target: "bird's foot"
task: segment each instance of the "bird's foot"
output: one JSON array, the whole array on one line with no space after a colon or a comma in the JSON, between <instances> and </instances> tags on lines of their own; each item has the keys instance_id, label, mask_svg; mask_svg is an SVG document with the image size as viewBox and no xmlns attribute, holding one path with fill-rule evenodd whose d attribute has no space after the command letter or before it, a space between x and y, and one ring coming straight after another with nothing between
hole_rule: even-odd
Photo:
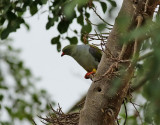
<instances>
[{"instance_id":1,"label":"bird's foot","mask_svg":"<svg viewBox=\"0 0 160 125\"><path fill-rule=\"evenodd\" d=\"M94 69L90 72L86 73L85 77L84 75L85 79L87 79L92 78L90 76L96 73L96 69Z\"/></svg>"}]
</instances>

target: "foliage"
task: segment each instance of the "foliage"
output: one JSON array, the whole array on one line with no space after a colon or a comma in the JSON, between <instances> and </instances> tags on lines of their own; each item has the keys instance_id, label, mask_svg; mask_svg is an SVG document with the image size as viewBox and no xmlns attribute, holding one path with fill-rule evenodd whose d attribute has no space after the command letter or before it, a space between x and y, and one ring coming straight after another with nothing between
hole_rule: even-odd
<instances>
[{"instance_id":1,"label":"foliage","mask_svg":"<svg viewBox=\"0 0 160 125\"><path fill-rule=\"evenodd\" d=\"M51 0L53 1L48 1L48 21L46 25L46 29L48 30L49 29L55 25L57 26L57 29L60 34L60 35L54 37L51 41L51 43L57 45L57 51L59 52L61 49L61 44L63 39L67 39L71 44L76 44L78 43L74 41L78 41L77 36L78 34L82 34L81 39L82 42L84 42L83 38L83 34L87 34L91 32L92 31L92 27L91 23L85 21L86 19L89 20L90 16L90 9L91 9L96 6L93 4L95 4L99 3L104 13L107 11L107 4L109 3L113 6L109 9L110 13L116 6L116 2L112 0L106 0L105 2L94 0L96 1L88 0L71 0L73 1L67 0ZM23 24L28 28L29 28L29 24L26 24L24 16L28 9L29 9L30 13L32 16L36 14L40 9L43 5L47 3L47 0L34 0L36 1L30 0L6 0L1 0L0 5L0 24L3 28L1 32L0 33L0 38L2 39L6 39L9 35L11 32L15 32L19 27L20 29L20 25ZM75 28L71 30L70 28L72 23L75 22L76 21L75 25L79 25L82 27L78 30L76 26ZM68 35L71 32L69 31L73 31L76 37ZM103 26L105 25L106 26L108 24L103 24Z\"/></svg>"},{"instance_id":2,"label":"foliage","mask_svg":"<svg viewBox=\"0 0 160 125\"><path fill-rule=\"evenodd\" d=\"M160 48L159 50L160 44L160 39L159 35L160 25L160 20L159 13L155 13L155 15L152 20L148 19L145 23L143 23L141 27L131 31L122 36L120 39L122 43L128 44L132 41L133 41L137 38L144 38L143 42L142 40L141 42L140 55L136 63L134 76L131 82L132 84L131 90L132 88L135 94L134 97L135 102L136 97L141 97L141 100L136 102L139 103L142 105L136 105L131 102L130 101L131 98L128 100L130 104L132 104L136 112L132 112L130 116L127 119L127 124L143 124L147 125L151 124L158 125L160 124L160 96L159 92L160 86L160 81L159 77L160 71ZM123 19L118 22L121 22L120 29L124 30L123 26L124 26L126 22L125 22L123 17ZM125 118L124 112L123 110L122 117ZM136 90L140 90L138 91L136 93ZM143 100L143 103L140 101ZM127 17L126 20L127 22Z\"/></svg>"},{"instance_id":3,"label":"foliage","mask_svg":"<svg viewBox=\"0 0 160 125\"><path fill-rule=\"evenodd\" d=\"M45 90L41 89L37 89L35 85L38 79L33 76L30 69L26 68L23 61L18 58L19 49L14 49L11 42L7 40L5 41L0 41L0 113L0 124L3 125L12 125L17 124L17 121L21 122L28 121L31 125L32 121L32 118L36 117L36 116L41 114L46 113L49 108L47 103L51 103L53 106L54 104L55 103L51 101L50 96Z\"/></svg>"}]
</instances>

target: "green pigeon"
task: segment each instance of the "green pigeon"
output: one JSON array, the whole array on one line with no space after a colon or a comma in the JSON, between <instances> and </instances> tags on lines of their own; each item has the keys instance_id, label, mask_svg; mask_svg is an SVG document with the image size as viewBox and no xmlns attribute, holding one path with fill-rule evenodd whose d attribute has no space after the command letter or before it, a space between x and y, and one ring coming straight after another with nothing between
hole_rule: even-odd
<instances>
[{"instance_id":1,"label":"green pigeon","mask_svg":"<svg viewBox=\"0 0 160 125\"><path fill-rule=\"evenodd\" d=\"M102 56L102 52L98 47L88 44L83 44L81 45L69 45L65 46L62 50L62 52L61 56L68 55L74 58L87 72L85 76L86 79L88 79L91 74L95 74L97 68Z\"/></svg>"}]
</instances>

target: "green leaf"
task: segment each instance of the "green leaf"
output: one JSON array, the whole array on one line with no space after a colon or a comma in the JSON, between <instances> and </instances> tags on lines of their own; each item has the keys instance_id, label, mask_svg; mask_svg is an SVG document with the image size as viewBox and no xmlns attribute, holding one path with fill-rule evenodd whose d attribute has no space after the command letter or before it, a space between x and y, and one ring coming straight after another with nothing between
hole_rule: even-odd
<instances>
[{"instance_id":1,"label":"green leaf","mask_svg":"<svg viewBox=\"0 0 160 125\"><path fill-rule=\"evenodd\" d=\"M25 22L24 21L22 18L18 17L15 19L10 21L7 27L10 31L11 32L16 31L16 29L20 28L20 24Z\"/></svg>"},{"instance_id":2,"label":"green leaf","mask_svg":"<svg viewBox=\"0 0 160 125\"><path fill-rule=\"evenodd\" d=\"M23 62L21 61L19 62L17 63L19 64L17 64L19 68L23 68Z\"/></svg>"},{"instance_id":3,"label":"green leaf","mask_svg":"<svg viewBox=\"0 0 160 125\"><path fill-rule=\"evenodd\" d=\"M69 25L71 22L66 20L61 20L61 22L59 23L57 28L58 30L61 34L65 33L68 29Z\"/></svg>"},{"instance_id":4,"label":"green leaf","mask_svg":"<svg viewBox=\"0 0 160 125\"><path fill-rule=\"evenodd\" d=\"M23 12L25 10L19 7L17 7L16 6L15 11L19 12Z\"/></svg>"},{"instance_id":5,"label":"green leaf","mask_svg":"<svg viewBox=\"0 0 160 125\"><path fill-rule=\"evenodd\" d=\"M107 9L107 4L104 2L100 2L103 12L105 13Z\"/></svg>"},{"instance_id":6,"label":"green leaf","mask_svg":"<svg viewBox=\"0 0 160 125\"><path fill-rule=\"evenodd\" d=\"M46 94L47 92L47 91L43 89L40 91L42 94Z\"/></svg>"},{"instance_id":7,"label":"green leaf","mask_svg":"<svg viewBox=\"0 0 160 125\"><path fill-rule=\"evenodd\" d=\"M84 20L82 12L78 18L77 16L77 21L80 25L84 25Z\"/></svg>"},{"instance_id":8,"label":"green leaf","mask_svg":"<svg viewBox=\"0 0 160 125\"><path fill-rule=\"evenodd\" d=\"M39 99L37 94L35 92L32 96L33 101L39 104L41 104L40 100Z\"/></svg>"},{"instance_id":9,"label":"green leaf","mask_svg":"<svg viewBox=\"0 0 160 125\"><path fill-rule=\"evenodd\" d=\"M81 33L90 33L92 29L91 24L86 24L88 25L84 25L81 30Z\"/></svg>"},{"instance_id":10,"label":"green leaf","mask_svg":"<svg viewBox=\"0 0 160 125\"><path fill-rule=\"evenodd\" d=\"M85 15L88 19L90 16L90 14L86 12L85 11Z\"/></svg>"},{"instance_id":11,"label":"green leaf","mask_svg":"<svg viewBox=\"0 0 160 125\"><path fill-rule=\"evenodd\" d=\"M78 33L77 30L72 31L76 34Z\"/></svg>"},{"instance_id":12,"label":"green leaf","mask_svg":"<svg viewBox=\"0 0 160 125\"><path fill-rule=\"evenodd\" d=\"M14 20L18 17L15 15L15 13L9 11L7 14L7 15L8 20L12 21L10 20Z\"/></svg>"},{"instance_id":13,"label":"green leaf","mask_svg":"<svg viewBox=\"0 0 160 125\"><path fill-rule=\"evenodd\" d=\"M46 4L48 0L41 0L42 4Z\"/></svg>"},{"instance_id":14,"label":"green leaf","mask_svg":"<svg viewBox=\"0 0 160 125\"><path fill-rule=\"evenodd\" d=\"M75 10L74 9L76 5L76 2L75 1L71 1L67 3L64 8L64 13L67 18L70 18L74 16L75 14Z\"/></svg>"},{"instance_id":15,"label":"green leaf","mask_svg":"<svg viewBox=\"0 0 160 125\"><path fill-rule=\"evenodd\" d=\"M103 31L105 29L106 25L107 24L102 23L98 24L98 27L97 27L99 31Z\"/></svg>"},{"instance_id":16,"label":"green leaf","mask_svg":"<svg viewBox=\"0 0 160 125\"><path fill-rule=\"evenodd\" d=\"M1 86L0 84L0 89L8 90L8 87L6 86Z\"/></svg>"},{"instance_id":17,"label":"green leaf","mask_svg":"<svg viewBox=\"0 0 160 125\"><path fill-rule=\"evenodd\" d=\"M117 5L115 1L111 0L106 0L114 7L118 6Z\"/></svg>"},{"instance_id":18,"label":"green leaf","mask_svg":"<svg viewBox=\"0 0 160 125\"><path fill-rule=\"evenodd\" d=\"M0 19L0 25L3 25L5 21L5 19L6 18L2 17Z\"/></svg>"},{"instance_id":19,"label":"green leaf","mask_svg":"<svg viewBox=\"0 0 160 125\"><path fill-rule=\"evenodd\" d=\"M53 26L56 19L56 17L52 18L48 17L48 21L46 25L46 29L48 30L51 26Z\"/></svg>"},{"instance_id":20,"label":"green leaf","mask_svg":"<svg viewBox=\"0 0 160 125\"><path fill-rule=\"evenodd\" d=\"M151 124L153 121L153 113L154 115L153 111L154 111L152 106L150 102L149 104L148 101L144 106L144 118L145 122Z\"/></svg>"},{"instance_id":21,"label":"green leaf","mask_svg":"<svg viewBox=\"0 0 160 125\"><path fill-rule=\"evenodd\" d=\"M6 5L4 5L4 7L3 12L4 10L3 14L4 14L8 13L10 8L11 8L11 4L10 3L6 3ZM5 1L8 2L10 1ZM2 5L2 7L3 7L3 6Z\"/></svg>"},{"instance_id":22,"label":"green leaf","mask_svg":"<svg viewBox=\"0 0 160 125\"><path fill-rule=\"evenodd\" d=\"M77 44L78 42L78 41L77 37L71 37L73 38L67 37L66 37L70 42L70 44Z\"/></svg>"},{"instance_id":23,"label":"green leaf","mask_svg":"<svg viewBox=\"0 0 160 125\"><path fill-rule=\"evenodd\" d=\"M0 94L0 101L2 101L4 97L4 96Z\"/></svg>"},{"instance_id":24,"label":"green leaf","mask_svg":"<svg viewBox=\"0 0 160 125\"><path fill-rule=\"evenodd\" d=\"M32 15L36 14L38 10L37 5L34 1L30 6L30 11L31 15Z\"/></svg>"},{"instance_id":25,"label":"green leaf","mask_svg":"<svg viewBox=\"0 0 160 125\"><path fill-rule=\"evenodd\" d=\"M1 34L1 38L2 40L8 37L8 36L10 32L8 29L3 29L5 30L2 30Z\"/></svg>"},{"instance_id":26,"label":"green leaf","mask_svg":"<svg viewBox=\"0 0 160 125\"><path fill-rule=\"evenodd\" d=\"M31 71L30 70L26 68L25 71L25 75L27 76L31 76Z\"/></svg>"},{"instance_id":27,"label":"green leaf","mask_svg":"<svg viewBox=\"0 0 160 125\"><path fill-rule=\"evenodd\" d=\"M18 17L15 16L15 18L10 20L9 21L6 29L2 30L1 35L1 39L4 39L8 37L8 36L11 32L15 32L16 30L16 29L20 28L20 24L25 22L24 21L22 18ZM11 16L10 18L12 18ZM13 16L13 15L12 14L12 16Z\"/></svg>"},{"instance_id":28,"label":"green leaf","mask_svg":"<svg viewBox=\"0 0 160 125\"><path fill-rule=\"evenodd\" d=\"M30 30L30 28L29 24L25 23L24 22L24 26L28 29L26 30Z\"/></svg>"},{"instance_id":29,"label":"green leaf","mask_svg":"<svg viewBox=\"0 0 160 125\"><path fill-rule=\"evenodd\" d=\"M60 52L61 50L61 43L59 42L60 36L59 34L57 37L52 38L51 43L52 44L56 44L57 46L57 51Z\"/></svg>"},{"instance_id":30,"label":"green leaf","mask_svg":"<svg viewBox=\"0 0 160 125\"><path fill-rule=\"evenodd\" d=\"M57 44L57 51L60 52L61 50L61 43L59 41Z\"/></svg>"},{"instance_id":31,"label":"green leaf","mask_svg":"<svg viewBox=\"0 0 160 125\"><path fill-rule=\"evenodd\" d=\"M59 42L60 36L59 34L57 37L52 38L51 43L52 44L57 44Z\"/></svg>"},{"instance_id":32,"label":"green leaf","mask_svg":"<svg viewBox=\"0 0 160 125\"><path fill-rule=\"evenodd\" d=\"M10 115L12 116L13 114L11 108L6 106L5 108Z\"/></svg>"},{"instance_id":33,"label":"green leaf","mask_svg":"<svg viewBox=\"0 0 160 125\"><path fill-rule=\"evenodd\" d=\"M81 13L83 13L83 6L80 6L78 3L77 10Z\"/></svg>"}]
</instances>

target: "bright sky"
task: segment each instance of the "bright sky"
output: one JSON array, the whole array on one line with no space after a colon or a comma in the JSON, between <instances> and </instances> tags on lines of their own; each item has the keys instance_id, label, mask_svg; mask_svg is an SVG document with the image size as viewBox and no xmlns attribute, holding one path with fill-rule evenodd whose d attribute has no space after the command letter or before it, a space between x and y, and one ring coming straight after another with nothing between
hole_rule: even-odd
<instances>
[{"instance_id":1,"label":"bright sky","mask_svg":"<svg viewBox=\"0 0 160 125\"><path fill-rule=\"evenodd\" d=\"M26 66L30 68L35 76L38 77L42 77L41 81L37 83L38 88L43 88L47 90L51 95L53 100L57 103L59 103L62 108L63 111L67 111L74 103L86 93L92 81L84 79L84 76L86 72L83 68L77 64L75 60L68 56L60 57L61 53L57 53L56 46L51 45L50 41L52 37L56 36L59 33L53 28L49 29L51 30L46 30L45 27L47 20L47 14L43 13L45 14L36 15L32 17L28 18L26 18L26 22L28 22L31 28L28 32L24 26L22 26L16 33L12 33L11 36L14 40L14 46L22 49L21 57L24 61ZM64 40L63 47L69 43L65 41Z\"/></svg>"},{"instance_id":2,"label":"bright sky","mask_svg":"<svg viewBox=\"0 0 160 125\"><path fill-rule=\"evenodd\" d=\"M39 88L44 88L52 95L52 99L56 101L57 104L58 102L64 111L65 111L73 105L80 97L86 93L88 89L91 82L90 80L83 79L86 72L83 68L77 64L75 60L68 56L61 57L61 53L57 53L56 46L51 45L50 41L53 36L56 36L57 32L52 28L49 31L45 29L45 27L47 20L47 16L48 15L44 14L39 17L37 15L33 17L29 18L26 19L28 23L29 23L31 28L28 32L24 26L22 26L16 33L12 33L11 37L14 38L15 47L21 48L22 50L21 57L24 61L27 67L29 67L32 71L35 76L39 76L42 78L40 82L36 83ZM63 46L67 45L69 43L66 41L64 41Z\"/></svg>"}]
</instances>

